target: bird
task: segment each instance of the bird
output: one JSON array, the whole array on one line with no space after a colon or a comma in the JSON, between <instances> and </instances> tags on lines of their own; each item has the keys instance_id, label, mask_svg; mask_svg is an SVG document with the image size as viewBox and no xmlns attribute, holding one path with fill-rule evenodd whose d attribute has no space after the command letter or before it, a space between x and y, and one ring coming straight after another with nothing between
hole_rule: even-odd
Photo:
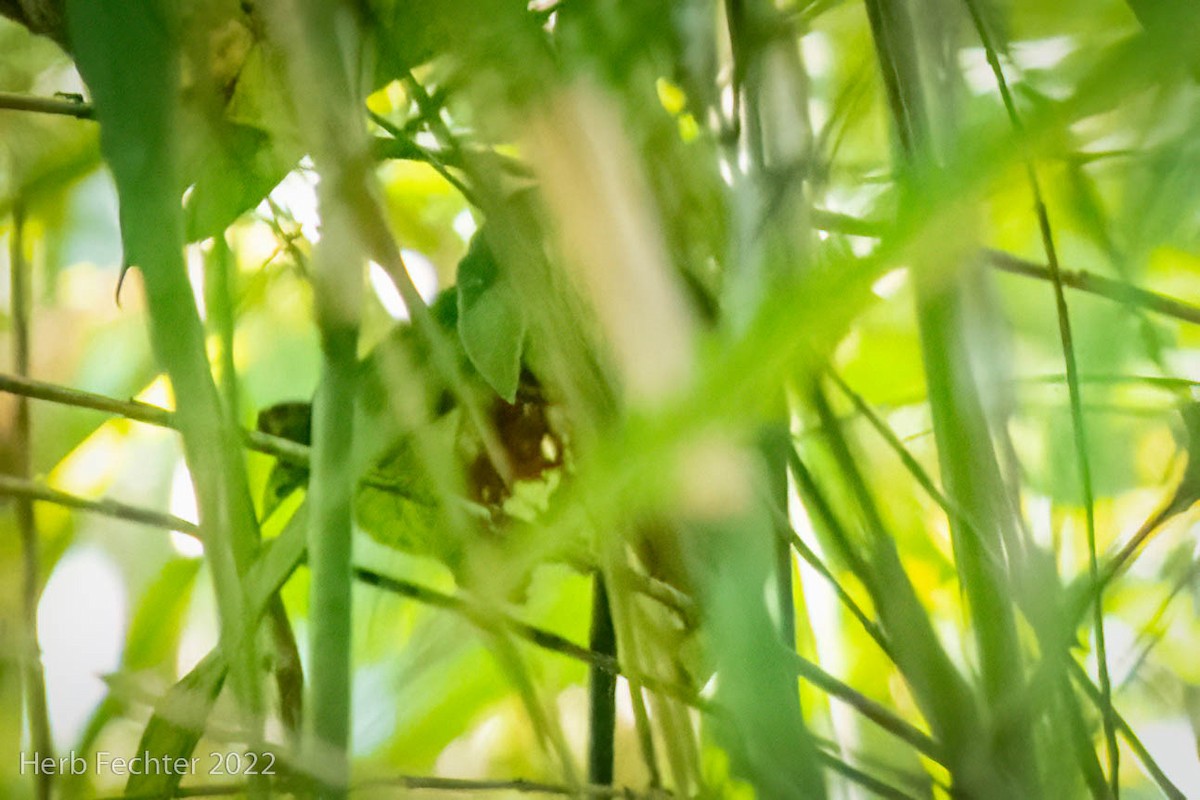
<instances>
[{"instance_id":1,"label":"bird","mask_svg":"<svg viewBox=\"0 0 1200 800\"><path fill-rule=\"evenodd\" d=\"M528 495L553 492L567 463L569 434L561 409L532 367L521 363L515 389L505 398L483 378L464 346L460 332L463 280L459 283L439 293L429 307L438 331L451 345L466 388L478 404L503 454L503 472L463 408L449 381L429 367L429 346L411 325L399 325L359 363L359 389L355 414L355 472L360 476L354 502L358 526L378 542L413 555L431 556L445 563L458 577L465 577L470 537L446 523L446 508L461 512L495 539L512 517L528 517ZM309 400L287 400L262 409L257 416L257 430L308 446L312 438L312 406ZM268 477L261 505L264 518L308 481L306 468L278 459Z\"/></svg>"}]
</instances>

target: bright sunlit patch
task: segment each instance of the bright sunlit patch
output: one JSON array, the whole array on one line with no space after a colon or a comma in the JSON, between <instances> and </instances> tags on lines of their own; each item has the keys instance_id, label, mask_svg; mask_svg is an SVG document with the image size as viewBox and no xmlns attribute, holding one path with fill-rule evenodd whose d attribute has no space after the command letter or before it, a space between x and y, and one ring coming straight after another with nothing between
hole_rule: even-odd
<instances>
[{"instance_id":1,"label":"bright sunlit patch","mask_svg":"<svg viewBox=\"0 0 1200 800\"><path fill-rule=\"evenodd\" d=\"M375 664L358 668L354 673L352 702L354 713L353 749L356 756L367 756L386 744L395 733L397 724L397 709L395 704L379 703L379 698L389 696L395 691L391 681L395 671L391 664Z\"/></svg>"},{"instance_id":2,"label":"bright sunlit patch","mask_svg":"<svg viewBox=\"0 0 1200 800\"><path fill-rule=\"evenodd\" d=\"M97 297L112 297L115 291L117 272L112 269L99 267L90 262L74 263L60 271L55 286L57 304L63 308L95 315L104 309L97 305ZM133 285L140 275L135 271L131 271L121 292L121 307L111 306L113 313L125 313L141 304L140 287ZM7 292L4 296L4 304L8 303Z\"/></svg>"},{"instance_id":3,"label":"bright sunlit patch","mask_svg":"<svg viewBox=\"0 0 1200 800\"><path fill-rule=\"evenodd\" d=\"M686 96L684 92L679 86L665 78L659 77L656 82L656 89L659 100L665 110L673 115L678 114L686 107Z\"/></svg>"},{"instance_id":4,"label":"bright sunlit patch","mask_svg":"<svg viewBox=\"0 0 1200 800\"><path fill-rule=\"evenodd\" d=\"M185 463L181 460L174 471L172 479L169 504L169 510L172 515L195 524L199 523L197 504L190 473ZM195 538L173 530L170 534L170 540L173 548L180 555L187 558L200 558L203 554L203 545Z\"/></svg>"},{"instance_id":5,"label":"bright sunlit patch","mask_svg":"<svg viewBox=\"0 0 1200 800\"><path fill-rule=\"evenodd\" d=\"M450 743L438 756L434 770L437 775L467 779L481 779L487 777L490 760L514 738L514 730L507 716L502 711L490 715L472 729Z\"/></svg>"},{"instance_id":6,"label":"bright sunlit patch","mask_svg":"<svg viewBox=\"0 0 1200 800\"><path fill-rule=\"evenodd\" d=\"M1200 761L1196 755L1196 735L1186 718L1179 717L1133 724L1143 745L1161 768L1186 797L1200 797Z\"/></svg>"},{"instance_id":7,"label":"bright sunlit patch","mask_svg":"<svg viewBox=\"0 0 1200 800\"><path fill-rule=\"evenodd\" d=\"M385 117L393 111L404 109L408 103L408 98L403 86L400 81L393 81L370 95L367 99L367 105L370 111Z\"/></svg>"},{"instance_id":8,"label":"bright sunlit patch","mask_svg":"<svg viewBox=\"0 0 1200 800\"><path fill-rule=\"evenodd\" d=\"M615 689L616 705L616 716L619 723L624 726L632 728L636 723L636 718L630 693L631 689L625 676L617 676Z\"/></svg>"},{"instance_id":9,"label":"bright sunlit patch","mask_svg":"<svg viewBox=\"0 0 1200 800\"><path fill-rule=\"evenodd\" d=\"M732 187L734 184L734 176L732 167L726 159L722 158L718 161L719 174L726 185Z\"/></svg>"},{"instance_id":10,"label":"bright sunlit patch","mask_svg":"<svg viewBox=\"0 0 1200 800\"><path fill-rule=\"evenodd\" d=\"M382 266L373 261L369 265L369 280L373 290L386 311L393 318L399 320L409 320L408 308L395 285ZM406 268L420 296L428 303L436 297L438 289L438 281L436 269L430 260L420 253L412 250L404 250L403 255Z\"/></svg>"},{"instance_id":11,"label":"bright sunlit patch","mask_svg":"<svg viewBox=\"0 0 1200 800\"><path fill-rule=\"evenodd\" d=\"M73 492L85 494L97 494L103 492L109 485L121 467L122 457L125 452L125 439L110 425L103 425L81 443L55 467L51 475L51 483L63 486Z\"/></svg>"},{"instance_id":12,"label":"bright sunlit patch","mask_svg":"<svg viewBox=\"0 0 1200 800\"><path fill-rule=\"evenodd\" d=\"M907 280L908 273L907 268L902 267L887 272L874 282L871 289L874 294L883 299L889 299L895 296L903 287Z\"/></svg>"},{"instance_id":13,"label":"bright sunlit patch","mask_svg":"<svg viewBox=\"0 0 1200 800\"><path fill-rule=\"evenodd\" d=\"M186 261L188 277L193 293L194 300L199 313L202 318L206 315L205 298L205 262L203 250L195 244L186 248Z\"/></svg>"},{"instance_id":14,"label":"bright sunlit patch","mask_svg":"<svg viewBox=\"0 0 1200 800\"><path fill-rule=\"evenodd\" d=\"M858 236L847 236L846 238L850 246L851 251L857 258L864 258L870 254L875 248L877 244L876 240L870 238Z\"/></svg>"},{"instance_id":15,"label":"bright sunlit patch","mask_svg":"<svg viewBox=\"0 0 1200 800\"><path fill-rule=\"evenodd\" d=\"M469 241L478 229L478 226L474 216L469 209L465 209L457 215L453 221L453 228L457 235L465 242Z\"/></svg>"},{"instance_id":16,"label":"bright sunlit patch","mask_svg":"<svg viewBox=\"0 0 1200 800\"><path fill-rule=\"evenodd\" d=\"M320 219L316 191L319 178L317 174L312 168L311 161L305 159L301 164L301 168L289 173L270 194L270 199L290 214L300 226L302 235L310 242L314 244L320 239Z\"/></svg>"},{"instance_id":17,"label":"bright sunlit patch","mask_svg":"<svg viewBox=\"0 0 1200 800\"><path fill-rule=\"evenodd\" d=\"M126 619L126 593L120 572L107 554L95 546L71 550L54 569L39 603L38 633L43 659L51 728L59 748L75 744L96 705L107 692L100 676L118 669Z\"/></svg>"},{"instance_id":18,"label":"bright sunlit patch","mask_svg":"<svg viewBox=\"0 0 1200 800\"><path fill-rule=\"evenodd\" d=\"M560 727L570 751L579 754L586 752L588 737L588 692L583 686L575 685L564 689L557 695L556 702Z\"/></svg>"},{"instance_id":19,"label":"bright sunlit patch","mask_svg":"<svg viewBox=\"0 0 1200 800\"><path fill-rule=\"evenodd\" d=\"M806 71L814 77L820 77L829 73L834 63L834 54L827 35L820 32L810 32L801 38L801 45Z\"/></svg>"},{"instance_id":20,"label":"bright sunlit patch","mask_svg":"<svg viewBox=\"0 0 1200 800\"><path fill-rule=\"evenodd\" d=\"M1039 546L1049 549L1053 546L1053 506L1050 497L1031 491L1022 492L1025 515L1028 522L1033 540Z\"/></svg>"},{"instance_id":21,"label":"bright sunlit patch","mask_svg":"<svg viewBox=\"0 0 1200 800\"><path fill-rule=\"evenodd\" d=\"M159 375L143 390L134 398L140 402L156 406L170 410L174 410L174 396L169 380L165 375Z\"/></svg>"},{"instance_id":22,"label":"bright sunlit patch","mask_svg":"<svg viewBox=\"0 0 1200 800\"><path fill-rule=\"evenodd\" d=\"M808 104L808 112L810 119L810 124L813 130L819 131L823 129L830 119L830 109L828 103L818 98L812 98Z\"/></svg>"},{"instance_id":23,"label":"bright sunlit patch","mask_svg":"<svg viewBox=\"0 0 1200 800\"><path fill-rule=\"evenodd\" d=\"M1105 617L1104 627L1107 653L1111 680L1114 686L1119 686L1128 682L1134 675L1140 665L1141 657L1141 648L1137 631L1112 615ZM1089 657L1089 669L1095 668L1095 650Z\"/></svg>"},{"instance_id":24,"label":"bright sunlit patch","mask_svg":"<svg viewBox=\"0 0 1200 800\"><path fill-rule=\"evenodd\" d=\"M731 85L725 85L720 92L720 102L722 111L725 118L729 118L733 116L735 110L736 100L736 96Z\"/></svg>"},{"instance_id":25,"label":"bright sunlit patch","mask_svg":"<svg viewBox=\"0 0 1200 800\"><path fill-rule=\"evenodd\" d=\"M998 91L996 80L988 61L986 51L981 47L970 47L959 50L959 66L963 79L971 93L977 95Z\"/></svg>"},{"instance_id":26,"label":"bright sunlit patch","mask_svg":"<svg viewBox=\"0 0 1200 800\"><path fill-rule=\"evenodd\" d=\"M1023 69L1048 70L1059 65L1062 60L1072 52L1079 41L1078 37L1065 35L1014 43L1011 48L1013 60Z\"/></svg>"}]
</instances>

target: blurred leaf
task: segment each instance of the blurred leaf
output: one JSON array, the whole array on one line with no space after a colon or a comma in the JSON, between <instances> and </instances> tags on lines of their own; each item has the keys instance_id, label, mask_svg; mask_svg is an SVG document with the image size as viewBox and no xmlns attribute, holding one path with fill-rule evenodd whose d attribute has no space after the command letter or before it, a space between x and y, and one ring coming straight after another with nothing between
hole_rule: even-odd
<instances>
[{"instance_id":1,"label":"blurred leaf","mask_svg":"<svg viewBox=\"0 0 1200 800\"><path fill-rule=\"evenodd\" d=\"M184 203L187 241L197 241L218 235L244 213L255 208L295 166L302 153L280 144L275 137L259 128L233 123L219 123L213 141L191 156L188 177L194 181Z\"/></svg>"},{"instance_id":2,"label":"blurred leaf","mask_svg":"<svg viewBox=\"0 0 1200 800\"><path fill-rule=\"evenodd\" d=\"M191 599L191 589L202 562L198 559L175 559L164 566L158 577L146 590L131 624L122 659L122 669L128 671L147 669L164 664L166 659L173 658L182 632L181 624Z\"/></svg>"},{"instance_id":3,"label":"blurred leaf","mask_svg":"<svg viewBox=\"0 0 1200 800\"><path fill-rule=\"evenodd\" d=\"M469 251L458 265L458 330L465 350L475 368L489 385L509 404L515 401L521 370L521 361L526 339L526 324L523 309L500 269L486 241L486 233L481 231L474 237Z\"/></svg>"},{"instance_id":4,"label":"blurred leaf","mask_svg":"<svg viewBox=\"0 0 1200 800\"><path fill-rule=\"evenodd\" d=\"M461 540L441 524L440 506L444 500L436 486L426 474L424 463L418 456L414 436L407 436L392 445L373 469L367 473L357 491L355 499L355 519L358 525L374 539L382 544L410 554L435 557L455 571L462 566L464 556ZM421 434L430 437L427 446L442 448L440 452L456 452L459 415L451 412L429 426Z\"/></svg>"},{"instance_id":5,"label":"blurred leaf","mask_svg":"<svg viewBox=\"0 0 1200 800\"><path fill-rule=\"evenodd\" d=\"M114 175L120 198L121 227L129 263L153 262L157 255L150 243L162 238L162 232L153 229L162 215L158 213L165 196L178 196L177 176L171 170L175 148L173 123L179 88L178 53L169 15L159 0L132 0L128 2L99 4L85 0L68 0L67 7L70 37L74 46L77 65L89 88L101 128L101 148Z\"/></svg>"},{"instance_id":6,"label":"blurred leaf","mask_svg":"<svg viewBox=\"0 0 1200 800\"><path fill-rule=\"evenodd\" d=\"M144 729L137 748L137 753L148 753L152 759L190 757L207 725L207 720L212 706L220 692L226 676L226 663L216 650L205 658L164 696L156 706L154 714ZM179 772L146 770L141 774L131 774L125 788L125 795L131 797L173 797L184 774Z\"/></svg>"}]
</instances>

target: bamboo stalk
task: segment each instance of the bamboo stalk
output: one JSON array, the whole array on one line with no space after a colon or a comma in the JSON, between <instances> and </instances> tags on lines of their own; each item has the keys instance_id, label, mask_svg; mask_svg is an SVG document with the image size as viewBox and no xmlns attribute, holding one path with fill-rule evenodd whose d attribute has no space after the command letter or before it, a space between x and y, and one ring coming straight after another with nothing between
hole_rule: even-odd
<instances>
[{"instance_id":1,"label":"bamboo stalk","mask_svg":"<svg viewBox=\"0 0 1200 800\"><path fill-rule=\"evenodd\" d=\"M25 647L23 657L26 706L31 742L39 757L53 757L54 745L47 703L45 680L38 637L38 608L41 592L41 559L33 497L23 496L17 499L16 514L21 546L23 570L22 602ZM25 206L19 199L13 206L13 230L10 241L10 291L13 332L12 342L14 366L18 375L28 375L30 367L30 267L25 257ZM28 481L32 471L31 455L32 437L30 411L27 398L17 397L13 430L14 479ZM39 771L36 779L37 797L41 800L50 800L54 782L52 774ZM0 475L0 480L9 481L9 477Z\"/></svg>"},{"instance_id":2,"label":"bamboo stalk","mask_svg":"<svg viewBox=\"0 0 1200 800\"><path fill-rule=\"evenodd\" d=\"M1036 217L1053 290L1066 374L1079 483L1083 499L1090 576L1097 585L1093 608L1093 627L1096 643L1100 689L1105 702L1102 715L1108 758L1110 790L1114 798L1120 797L1119 767L1120 757L1117 743L1104 623L1103 598L1096 539L1095 498L1088 448L1088 438L1072 328L1052 226L1032 156L1025 157L1026 175L1034 203ZM984 48L988 64L996 80L1005 109L1016 133L1023 134L1023 124L1008 86L994 43L975 0L964 0L973 24Z\"/></svg>"},{"instance_id":3,"label":"bamboo stalk","mask_svg":"<svg viewBox=\"0 0 1200 800\"><path fill-rule=\"evenodd\" d=\"M985 697L997 708L1021 689L1024 679L1014 614L1004 573L986 557L988 552L1000 552L1005 531L1013 525L1004 502L1003 481L961 333L963 310L958 281L937 278L938 265L932 264L914 274L919 333L943 481L951 498L975 523L973 530L951 519L955 558L973 619ZM916 170L924 167L933 150L926 99L919 70L920 57L907 2L868 0L867 11L891 111L902 187L913 201L919 191L911 182ZM943 742L959 751L952 769L957 787L979 797L1009 795L1036 796L1039 781L1030 718L1017 715L995 733L995 743ZM981 759L968 755L969 749L982 747L991 752Z\"/></svg>"}]
</instances>

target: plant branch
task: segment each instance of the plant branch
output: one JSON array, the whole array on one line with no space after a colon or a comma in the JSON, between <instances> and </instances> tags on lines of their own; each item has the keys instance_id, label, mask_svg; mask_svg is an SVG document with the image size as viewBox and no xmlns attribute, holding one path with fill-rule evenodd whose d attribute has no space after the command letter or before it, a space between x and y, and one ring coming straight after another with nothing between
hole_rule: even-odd
<instances>
[{"instance_id":1,"label":"plant branch","mask_svg":"<svg viewBox=\"0 0 1200 800\"><path fill-rule=\"evenodd\" d=\"M62 97L45 97L6 92L0 92L0 110L8 110L66 116L89 120L94 118L94 112L90 103Z\"/></svg>"},{"instance_id":2,"label":"plant branch","mask_svg":"<svg viewBox=\"0 0 1200 800\"><path fill-rule=\"evenodd\" d=\"M1120 280L1110 278L1085 271L1062 270L1060 266L1058 273L1062 285L1091 294L1144 309L1163 316L1194 324L1200 324L1200 307L1175 298L1144 289ZM1029 261L999 250L989 249L984 252L993 267L1007 273L1043 280L1053 281L1052 272L1048 266Z\"/></svg>"},{"instance_id":3,"label":"plant branch","mask_svg":"<svg viewBox=\"0 0 1200 800\"><path fill-rule=\"evenodd\" d=\"M165 513L130 505L111 499L92 500L55 489L36 482L0 474L0 495L9 496L44 502L162 529L183 533L201 539L201 533L197 525L181 518Z\"/></svg>"},{"instance_id":4,"label":"plant branch","mask_svg":"<svg viewBox=\"0 0 1200 800\"><path fill-rule=\"evenodd\" d=\"M1186 800L1186 795L1169 778L1149 752L1123 716L1114 709L1114 721L1117 729L1135 755L1142 764L1151 778L1169 800ZM1103 713L1105 700L1100 690L1092 681L1085 671L1074 659L1069 658L1069 670L1072 677L1091 701Z\"/></svg>"},{"instance_id":5,"label":"plant branch","mask_svg":"<svg viewBox=\"0 0 1200 800\"><path fill-rule=\"evenodd\" d=\"M1166 295L1142 288L1122 280L1107 277L1083 270L1065 270L1060 266L1058 271L1063 286L1138 308L1163 316L1194 324L1200 324L1200 306ZM880 238L887 234L887 227L879 222L821 209L813 209L813 226L826 232L870 238ZM983 253L990 265L999 271L1045 281L1053 281L1050 268L1045 264L1038 263L995 248L986 248Z\"/></svg>"},{"instance_id":6,"label":"plant branch","mask_svg":"<svg viewBox=\"0 0 1200 800\"><path fill-rule=\"evenodd\" d=\"M909 723L887 708L820 669L818 665L797 654L793 654L792 662L797 674L809 683L843 702L865 717L910 745L919 752L940 764L946 764L946 757L942 747L928 735Z\"/></svg>"},{"instance_id":7,"label":"plant branch","mask_svg":"<svg viewBox=\"0 0 1200 800\"><path fill-rule=\"evenodd\" d=\"M175 413L161 407L135 400L120 400L103 395L62 386L22 376L0 373L0 391L31 398L111 414L142 423L179 431L179 425ZM243 443L250 449L306 468L309 463L309 447L293 441L254 430L242 430Z\"/></svg>"}]
</instances>

